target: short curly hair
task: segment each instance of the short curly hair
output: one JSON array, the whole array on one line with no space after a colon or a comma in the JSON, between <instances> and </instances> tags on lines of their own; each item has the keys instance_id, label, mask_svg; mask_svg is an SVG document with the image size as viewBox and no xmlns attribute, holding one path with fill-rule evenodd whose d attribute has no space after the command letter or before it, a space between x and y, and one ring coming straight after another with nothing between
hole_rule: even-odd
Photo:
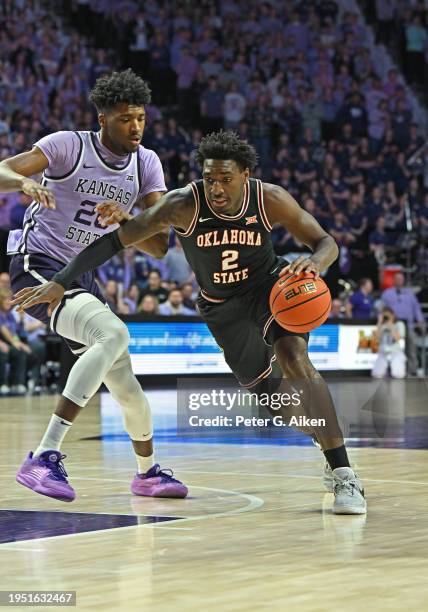
<instances>
[{"instance_id":1,"label":"short curly hair","mask_svg":"<svg viewBox=\"0 0 428 612\"><path fill-rule=\"evenodd\" d=\"M149 104L151 100L151 90L146 82L129 68L120 72L114 72L110 75L103 76L97 79L94 86L89 95L89 101L93 103L98 112L104 112L109 110L118 104L123 103L138 106L143 106Z\"/></svg>"},{"instance_id":2,"label":"short curly hair","mask_svg":"<svg viewBox=\"0 0 428 612\"><path fill-rule=\"evenodd\" d=\"M245 140L241 139L236 132L220 130L221 131L211 133L202 138L195 156L195 160L201 168L205 160L209 159L234 160L241 170L248 168L251 172L256 167L258 157L255 148Z\"/></svg>"}]
</instances>

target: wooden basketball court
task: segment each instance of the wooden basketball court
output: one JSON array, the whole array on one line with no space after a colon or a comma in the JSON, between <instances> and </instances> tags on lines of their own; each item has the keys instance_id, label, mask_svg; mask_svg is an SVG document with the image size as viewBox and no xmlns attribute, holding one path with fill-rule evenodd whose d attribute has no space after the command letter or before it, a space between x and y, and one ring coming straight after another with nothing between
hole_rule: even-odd
<instances>
[{"instance_id":1,"label":"wooden basketball court","mask_svg":"<svg viewBox=\"0 0 428 612\"><path fill-rule=\"evenodd\" d=\"M333 495L324 491L321 476L323 457L315 446L245 443L203 443L185 440L176 435L159 436L156 459L190 487L189 497L184 500L140 498L130 495L129 488L135 465L129 442L105 432L107 396L99 395L85 408L62 447L68 456L65 465L78 497L71 505L40 496L14 482L15 472L30 449L34 449L56 404L54 396L0 399L1 439L0 480L2 494L0 559L2 570L2 590L76 590L78 610L261 610L320 611L342 609L353 610L426 610L428 597L428 449L408 447L408 436L399 443L387 439L381 448L365 440L364 446L350 449L350 456L364 482L368 504L368 516L336 516L331 513ZM419 401L405 414L406 422L426 420L427 411ZM168 393L160 403L168 404ZM156 392L150 399L157 402Z\"/></svg>"}]
</instances>

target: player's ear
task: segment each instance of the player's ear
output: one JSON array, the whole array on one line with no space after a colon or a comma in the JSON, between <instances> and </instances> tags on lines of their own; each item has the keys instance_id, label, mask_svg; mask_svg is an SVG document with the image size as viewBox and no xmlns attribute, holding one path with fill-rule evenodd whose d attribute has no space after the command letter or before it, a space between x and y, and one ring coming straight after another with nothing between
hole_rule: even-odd
<instances>
[{"instance_id":1,"label":"player's ear","mask_svg":"<svg viewBox=\"0 0 428 612\"><path fill-rule=\"evenodd\" d=\"M104 127L106 123L106 119L105 114L101 112L101 113L98 114L98 119L100 127Z\"/></svg>"}]
</instances>

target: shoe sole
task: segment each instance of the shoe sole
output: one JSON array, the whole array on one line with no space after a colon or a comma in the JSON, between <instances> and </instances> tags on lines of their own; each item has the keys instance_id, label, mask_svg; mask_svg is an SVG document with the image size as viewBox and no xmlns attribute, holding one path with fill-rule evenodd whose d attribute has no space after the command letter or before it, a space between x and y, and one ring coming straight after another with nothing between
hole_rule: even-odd
<instances>
[{"instance_id":1,"label":"shoe sole","mask_svg":"<svg viewBox=\"0 0 428 612\"><path fill-rule=\"evenodd\" d=\"M70 502L74 501L75 497L72 498L48 493L46 490L42 490L36 486L34 486L27 482L21 477L18 474L15 481L36 493L45 496L61 501L66 502Z\"/></svg>"},{"instance_id":2,"label":"shoe sole","mask_svg":"<svg viewBox=\"0 0 428 612\"><path fill-rule=\"evenodd\" d=\"M169 490L166 487L163 491L161 490L158 492L147 490L136 491L131 489L131 493L136 496L151 497L165 498L180 499L184 499L188 494L187 488L185 491Z\"/></svg>"},{"instance_id":3,"label":"shoe sole","mask_svg":"<svg viewBox=\"0 0 428 612\"><path fill-rule=\"evenodd\" d=\"M334 508L332 510L334 514L339 515L357 515L366 514L367 512L367 507L363 508L348 507L344 506L345 507L337 508L332 507Z\"/></svg>"},{"instance_id":4,"label":"shoe sole","mask_svg":"<svg viewBox=\"0 0 428 612\"><path fill-rule=\"evenodd\" d=\"M132 492L133 495L141 497L162 498L179 499L183 499L187 497L187 494L183 495L173 495L166 493L154 494L150 494L138 493Z\"/></svg>"}]
</instances>

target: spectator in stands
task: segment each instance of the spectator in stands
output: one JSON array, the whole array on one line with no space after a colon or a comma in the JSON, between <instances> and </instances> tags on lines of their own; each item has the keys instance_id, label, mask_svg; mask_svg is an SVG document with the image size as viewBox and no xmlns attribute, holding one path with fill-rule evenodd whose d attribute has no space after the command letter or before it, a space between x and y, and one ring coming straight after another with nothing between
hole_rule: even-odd
<instances>
[{"instance_id":1,"label":"spectator in stands","mask_svg":"<svg viewBox=\"0 0 428 612\"><path fill-rule=\"evenodd\" d=\"M394 19L396 8L395 2L388 0L375 0L375 6L377 22L377 37L376 42L382 43L388 45L393 34L394 23Z\"/></svg>"},{"instance_id":2,"label":"spectator in stands","mask_svg":"<svg viewBox=\"0 0 428 612\"><path fill-rule=\"evenodd\" d=\"M138 285L134 282L123 296L122 299L123 303L127 305L130 315L136 312L139 301L139 297L140 291Z\"/></svg>"},{"instance_id":3,"label":"spectator in stands","mask_svg":"<svg viewBox=\"0 0 428 612\"><path fill-rule=\"evenodd\" d=\"M193 284L189 282L181 285L180 288L183 298L183 305L188 309L196 311L196 303L197 293L194 289Z\"/></svg>"},{"instance_id":4,"label":"spectator in stands","mask_svg":"<svg viewBox=\"0 0 428 612\"><path fill-rule=\"evenodd\" d=\"M338 127L348 124L351 126L353 135L362 137L366 135L367 129L367 114L361 94L356 92L347 96L345 103L339 110L336 117L336 123Z\"/></svg>"},{"instance_id":5,"label":"spectator in stands","mask_svg":"<svg viewBox=\"0 0 428 612\"><path fill-rule=\"evenodd\" d=\"M297 182L301 187L304 183L315 180L317 177L317 167L315 163L309 159L309 155L307 149L303 146L299 148L299 155L295 170L295 177Z\"/></svg>"},{"instance_id":6,"label":"spectator in stands","mask_svg":"<svg viewBox=\"0 0 428 612\"><path fill-rule=\"evenodd\" d=\"M244 96L240 92L236 81L232 81L229 85L227 92L224 99L224 127L227 129L231 129L236 130L240 122L244 119L246 110L246 101Z\"/></svg>"},{"instance_id":7,"label":"spectator in stands","mask_svg":"<svg viewBox=\"0 0 428 612\"><path fill-rule=\"evenodd\" d=\"M24 216L28 207L31 203L32 200L29 196L22 192L19 196L18 202L11 208L10 213L10 229L18 229L22 227L23 223Z\"/></svg>"},{"instance_id":8,"label":"spectator in stands","mask_svg":"<svg viewBox=\"0 0 428 612\"><path fill-rule=\"evenodd\" d=\"M107 287L108 281L113 281L116 285L120 283L122 286L124 291L126 291L130 285L133 274L133 262L130 261L130 254L132 254L132 249L130 252L126 251L115 256L105 264L97 269L97 275L102 286ZM114 285L110 285L111 290Z\"/></svg>"},{"instance_id":9,"label":"spectator in stands","mask_svg":"<svg viewBox=\"0 0 428 612\"><path fill-rule=\"evenodd\" d=\"M351 318L368 319L372 317L374 313L374 300L372 296L373 288L373 283L371 279L367 278L362 278L359 282L359 289L351 295L346 306L347 316Z\"/></svg>"},{"instance_id":10,"label":"spectator in stands","mask_svg":"<svg viewBox=\"0 0 428 612\"><path fill-rule=\"evenodd\" d=\"M328 317L329 319L338 318L345 318L346 315L342 300L338 298L336 298L332 300L332 302L331 309Z\"/></svg>"},{"instance_id":11,"label":"spectator in stands","mask_svg":"<svg viewBox=\"0 0 428 612\"><path fill-rule=\"evenodd\" d=\"M384 216L380 216L376 222L376 229L371 232L369 236L369 247L370 251L374 254L377 262L381 265L385 263L386 259L386 252L389 247L391 243L389 236L385 233L385 226L386 222Z\"/></svg>"},{"instance_id":12,"label":"spectator in stands","mask_svg":"<svg viewBox=\"0 0 428 612\"><path fill-rule=\"evenodd\" d=\"M425 46L428 36L426 29L422 24L419 15L414 15L410 23L406 25L405 29L406 45L406 63L409 76L411 82L422 84L424 79L424 54Z\"/></svg>"},{"instance_id":13,"label":"spectator in stands","mask_svg":"<svg viewBox=\"0 0 428 612\"><path fill-rule=\"evenodd\" d=\"M374 333L374 337L378 344L378 355L372 370L372 376L375 378L383 378L387 375L389 365L391 370L391 376L394 378L404 378L406 373L406 357L404 347L406 329L403 321L398 321L394 311L390 308L384 307L380 313L378 319L377 327Z\"/></svg>"},{"instance_id":14,"label":"spectator in stands","mask_svg":"<svg viewBox=\"0 0 428 612\"><path fill-rule=\"evenodd\" d=\"M350 189L357 190L359 185L363 182L364 178L361 169L358 168L358 155L351 155L346 169L343 175L343 181Z\"/></svg>"},{"instance_id":15,"label":"spectator in stands","mask_svg":"<svg viewBox=\"0 0 428 612\"><path fill-rule=\"evenodd\" d=\"M28 379L27 383L28 391L32 393L40 393L42 385L41 374L41 366L45 363L47 351L45 338L46 332L46 325L40 321L30 316L26 311L20 312L12 311L17 323L17 327L19 338L31 349L31 353L27 355L27 361Z\"/></svg>"},{"instance_id":16,"label":"spectator in stands","mask_svg":"<svg viewBox=\"0 0 428 612\"><path fill-rule=\"evenodd\" d=\"M334 167L332 173L332 178L330 184L332 188L332 192L331 196L333 200L336 210L343 210L345 206L349 199L350 193L349 189L346 184L346 182L342 180L342 173L339 167Z\"/></svg>"},{"instance_id":17,"label":"spectator in stands","mask_svg":"<svg viewBox=\"0 0 428 612\"><path fill-rule=\"evenodd\" d=\"M195 101L192 96L193 88L199 68L197 60L191 53L189 46L183 46L179 55L177 62L173 67L177 75L177 100L179 108L179 116L182 122L188 124L194 119L194 105Z\"/></svg>"},{"instance_id":18,"label":"spectator in stands","mask_svg":"<svg viewBox=\"0 0 428 612\"><path fill-rule=\"evenodd\" d=\"M403 150L405 150L409 143L410 129L412 118L412 112L407 108L406 103L402 100L398 100L394 113L393 113L391 126L393 131L395 140L398 146Z\"/></svg>"},{"instance_id":19,"label":"spectator in stands","mask_svg":"<svg viewBox=\"0 0 428 612\"><path fill-rule=\"evenodd\" d=\"M166 301L168 297L168 292L162 285L162 280L159 271L154 269L149 273L148 278L148 282L147 287L141 292L140 299L144 298L144 296L149 295L155 296L160 304Z\"/></svg>"},{"instance_id":20,"label":"spectator in stands","mask_svg":"<svg viewBox=\"0 0 428 612\"><path fill-rule=\"evenodd\" d=\"M304 129L309 128L312 130L313 136L315 141L318 142L321 140L321 124L324 114L324 110L322 101L318 96L315 90L311 86L307 89L303 88L301 90L302 94L299 103L299 111L301 115Z\"/></svg>"},{"instance_id":21,"label":"spectator in stands","mask_svg":"<svg viewBox=\"0 0 428 612\"><path fill-rule=\"evenodd\" d=\"M336 131L335 121L339 108L339 104L334 94L333 86L327 86L321 93L322 112L321 129L321 135L324 140L330 140L334 138Z\"/></svg>"},{"instance_id":22,"label":"spectator in stands","mask_svg":"<svg viewBox=\"0 0 428 612\"><path fill-rule=\"evenodd\" d=\"M211 76L208 81L208 87L202 93L200 100L200 112L203 131L206 133L214 131L217 131L223 127L224 119L224 91L219 87L218 80L215 76Z\"/></svg>"},{"instance_id":23,"label":"spectator in stands","mask_svg":"<svg viewBox=\"0 0 428 612\"><path fill-rule=\"evenodd\" d=\"M7 255L7 242L9 231L11 228L11 209L13 206L13 202L12 198L6 196L2 197L0 195L0 272L8 270L9 262Z\"/></svg>"},{"instance_id":24,"label":"spectator in stands","mask_svg":"<svg viewBox=\"0 0 428 612\"><path fill-rule=\"evenodd\" d=\"M425 320L419 302L412 289L405 287L405 275L400 272L394 275L394 286L384 291L381 296L382 303L393 311L397 319L407 322L407 343L408 371L410 375L416 375L418 366L417 355L417 347L416 330L423 332L425 331Z\"/></svg>"},{"instance_id":25,"label":"spectator in stands","mask_svg":"<svg viewBox=\"0 0 428 612\"><path fill-rule=\"evenodd\" d=\"M0 289L5 289L9 290L11 289L10 284L10 276L8 272L1 272L0 275Z\"/></svg>"},{"instance_id":26,"label":"spectator in stands","mask_svg":"<svg viewBox=\"0 0 428 612\"><path fill-rule=\"evenodd\" d=\"M344 213L339 211L334 214L334 220L330 227L330 232L340 246L348 246L355 242L355 238L352 233L352 230Z\"/></svg>"},{"instance_id":27,"label":"spectator in stands","mask_svg":"<svg viewBox=\"0 0 428 612\"><path fill-rule=\"evenodd\" d=\"M167 301L159 305L159 314L171 316L180 315L194 316L196 312L188 308L183 304L183 295L179 289L172 289L169 293Z\"/></svg>"},{"instance_id":28,"label":"spectator in stands","mask_svg":"<svg viewBox=\"0 0 428 612\"><path fill-rule=\"evenodd\" d=\"M159 315L159 304L158 300L156 296L151 294L146 294L142 299L138 307L138 313L149 315Z\"/></svg>"},{"instance_id":29,"label":"spectator in stands","mask_svg":"<svg viewBox=\"0 0 428 612\"><path fill-rule=\"evenodd\" d=\"M18 327L14 316L11 309L11 292L7 289L0 289L0 340L8 345L8 351L2 350L3 355L7 354L7 359L10 365L10 369L8 379L5 378L4 370L0 377L3 377L3 383L0 392L5 395L10 392L15 394L22 395L26 393L27 362L27 358L31 353L31 349L26 343L22 342L18 335ZM2 357L3 367L5 358Z\"/></svg>"},{"instance_id":30,"label":"spectator in stands","mask_svg":"<svg viewBox=\"0 0 428 612\"><path fill-rule=\"evenodd\" d=\"M104 293L104 297L109 308L114 312L118 312L118 285L116 281L112 280L108 280L103 288Z\"/></svg>"},{"instance_id":31,"label":"spectator in stands","mask_svg":"<svg viewBox=\"0 0 428 612\"><path fill-rule=\"evenodd\" d=\"M180 285L186 282L193 277L193 273L184 255L183 249L179 239L175 236L175 243L173 247L170 247L166 255L163 260L167 269L167 278L172 281Z\"/></svg>"}]
</instances>

